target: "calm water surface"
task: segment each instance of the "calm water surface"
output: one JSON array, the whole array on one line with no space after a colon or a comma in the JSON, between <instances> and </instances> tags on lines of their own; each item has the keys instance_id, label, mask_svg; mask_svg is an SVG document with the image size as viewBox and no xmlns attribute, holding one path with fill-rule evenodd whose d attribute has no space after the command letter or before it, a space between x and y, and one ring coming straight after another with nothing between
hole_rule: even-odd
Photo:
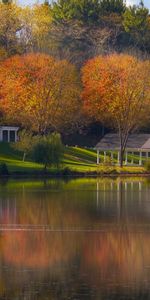
<instances>
[{"instance_id":1,"label":"calm water surface","mask_svg":"<svg viewBox=\"0 0 150 300\"><path fill-rule=\"evenodd\" d=\"M17 300L103 300L124 300L134 300L150 299L150 179L138 178L106 179L76 179L65 181L60 180L34 181L9 181L0 183L0 300L6 299Z\"/></svg>"}]
</instances>

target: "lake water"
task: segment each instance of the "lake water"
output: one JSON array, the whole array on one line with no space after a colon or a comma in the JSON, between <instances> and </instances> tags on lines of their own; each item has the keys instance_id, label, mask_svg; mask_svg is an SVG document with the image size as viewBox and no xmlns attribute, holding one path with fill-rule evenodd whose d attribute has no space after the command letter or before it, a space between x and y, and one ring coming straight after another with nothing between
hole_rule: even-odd
<instances>
[{"instance_id":1,"label":"lake water","mask_svg":"<svg viewBox=\"0 0 150 300\"><path fill-rule=\"evenodd\" d=\"M6 299L17 300L113 300L134 300L150 299L150 179L138 178L107 179L109 178L85 179L59 180L16 181L0 182L0 300Z\"/></svg>"}]
</instances>

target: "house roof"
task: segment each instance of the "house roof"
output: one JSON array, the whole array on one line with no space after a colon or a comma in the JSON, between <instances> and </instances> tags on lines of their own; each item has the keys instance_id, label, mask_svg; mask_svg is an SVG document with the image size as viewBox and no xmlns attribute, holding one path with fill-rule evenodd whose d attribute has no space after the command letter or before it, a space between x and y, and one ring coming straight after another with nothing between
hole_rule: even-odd
<instances>
[{"instance_id":1,"label":"house roof","mask_svg":"<svg viewBox=\"0 0 150 300\"><path fill-rule=\"evenodd\" d=\"M9 125L11 126L5 125L0 125L0 130L3 130L1 131L6 130L13 130L18 131L19 129L19 127L15 126L13 126Z\"/></svg>"},{"instance_id":2,"label":"house roof","mask_svg":"<svg viewBox=\"0 0 150 300\"><path fill-rule=\"evenodd\" d=\"M150 150L150 134L131 134L128 139L126 149L129 150ZM119 134L118 136L118 134L108 133L110 134L106 134L95 147L95 149L100 150L119 150L120 146Z\"/></svg>"}]
</instances>

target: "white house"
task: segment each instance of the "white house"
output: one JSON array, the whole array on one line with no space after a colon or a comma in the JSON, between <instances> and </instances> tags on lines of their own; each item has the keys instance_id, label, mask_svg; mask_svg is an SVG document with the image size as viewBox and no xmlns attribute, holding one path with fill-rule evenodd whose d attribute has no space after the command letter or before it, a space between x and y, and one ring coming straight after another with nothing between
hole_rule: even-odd
<instances>
[{"instance_id":1,"label":"white house","mask_svg":"<svg viewBox=\"0 0 150 300\"><path fill-rule=\"evenodd\" d=\"M6 142L16 142L18 138L17 131L18 133L19 127L11 126L0 126L0 141L3 142L1 141Z\"/></svg>"}]
</instances>

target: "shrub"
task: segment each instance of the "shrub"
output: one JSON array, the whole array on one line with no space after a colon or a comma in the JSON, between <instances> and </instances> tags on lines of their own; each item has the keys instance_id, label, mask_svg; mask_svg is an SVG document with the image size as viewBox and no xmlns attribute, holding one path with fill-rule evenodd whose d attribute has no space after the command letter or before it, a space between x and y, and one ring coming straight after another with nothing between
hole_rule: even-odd
<instances>
[{"instance_id":1,"label":"shrub","mask_svg":"<svg viewBox=\"0 0 150 300\"><path fill-rule=\"evenodd\" d=\"M103 166L112 166L112 161L111 157L107 156L104 162L103 161Z\"/></svg>"},{"instance_id":2,"label":"shrub","mask_svg":"<svg viewBox=\"0 0 150 300\"><path fill-rule=\"evenodd\" d=\"M54 165L58 167L60 164L62 158L63 152L63 146L62 144L60 135L56 133L54 133L52 134L47 136L41 137L41 139L34 145L33 150L33 159L38 163L42 163L44 166L45 171L49 165L50 166Z\"/></svg>"},{"instance_id":3,"label":"shrub","mask_svg":"<svg viewBox=\"0 0 150 300\"><path fill-rule=\"evenodd\" d=\"M145 169L148 171L150 171L150 161L146 161L144 165Z\"/></svg>"},{"instance_id":4,"label":"shrub","mask_svg":"<svg viewBox=\"0 0 150 300\"><path fill-rule=\"evenodd\" d=\"M62 172L62 175L67 176L68 176L72 175L72 171L67 167L65 167Z\"/></svg>"}]
</instances>

